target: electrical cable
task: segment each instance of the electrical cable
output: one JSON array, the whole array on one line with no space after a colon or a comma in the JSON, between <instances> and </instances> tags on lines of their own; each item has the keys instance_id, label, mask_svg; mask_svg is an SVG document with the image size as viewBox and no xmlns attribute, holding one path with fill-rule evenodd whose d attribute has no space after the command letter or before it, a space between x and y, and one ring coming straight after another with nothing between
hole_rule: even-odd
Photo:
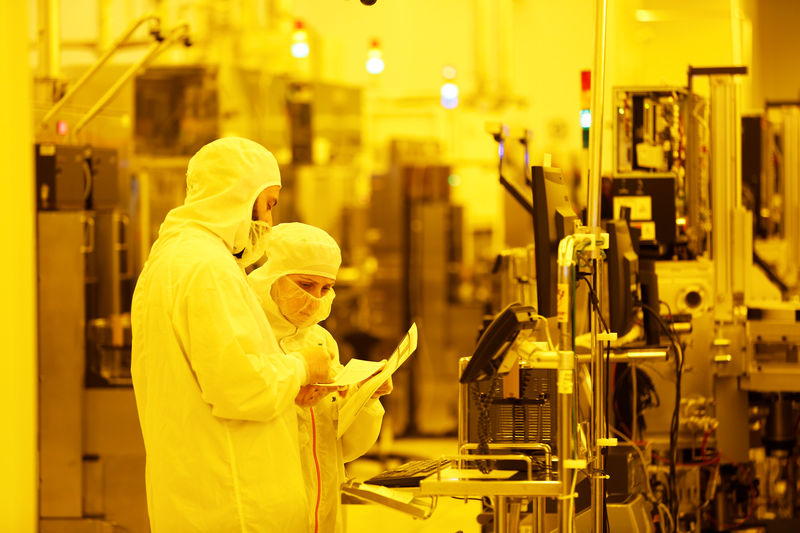
<instances>
[{"instance_id":1,"label":"electrical cable","mask_svg":"<svg viewBox=\"0 0 800 533\"><path fill-rule=\"evenodd\" d=\"M638 419L639 417L637 392L637 368L631 364L629 368L632 368L631 375L632 393L631 397L632 403L632 412L631 421L632 425L631 430L631 436L633 441L639 440L639 434Z\"/></svg>"},{"instance_id":2,"label":"electrical cable","mask_svg":"<svg viewBox=\"0 0 800 533\"><path fill-rule=\"evenodd\" d=\"M476 381L470 385L478 408L477 430L478 434L478 445L476 451L477 455L488 455L491 453L489 448L490 432L490 412L494 394L496 388L500 377L496 374L489 384L489 393L480 392ZM480 472L484 474L490 473L494 467L494 461L481 459L475 462Z\"/></svg>"},{"instance_id":3,"label":"electrical cable","mask_svg":"<svg viewBox=\"0 0 800 533\"><path fill-rule=\"evenodd\" d=\"M586 284L590 292L590 299L592 304L595 309L606 332L611 332L601 312L598 298L597 294L588 279L586 275L579 275L578 278L579 280L583 280Z\"/></svg>"},{"instance_id":4,"label":"electrical cable","mask_svg":"<svg viewBox=\"0 0 800 533\"><path fill-rule=\"evenodd\" d=\"M321 471L319 461L317 454L316 425L313 407L308 410L310 410L312 426L312 446L316 472L317 489L316 494L316 501L314 515L314 532L318 533L319 529L319 510L321 498Z\"/></svg>"},{"instance_id":5,"label":"electrical cable","mask_svg":"<svg viewBox=\"0 0 800 533\"><path fill-rule=\"evenodd\" d=\"M642 303L642 309L651 313L655 318L669 339L676 354L676 386L675 404L670 426L670 465L669 463L670 474L669 478L670 484L670 502L671 510L676 519L672 529L673 533L677 533L678 504L677 499L677 474L676 470L677 458L677 441L679 426L681 383L684 361L683 353L679 343L674 334L664 322L659 313L651 307Z\"/></svg>"},{"instance_id":6,"label":"electrical cable","mask_svg":"<svg viewBox=\"0 0 800 533\"><path fill-rule=\"evenodd\" d=\"M605 372L604 381L602 385L603 391L605 418L605 435L609 436L609 384L610 362L610 340L605 343ZM578 279L585 282L589 290L590 300L605 331L607 334L610 330L603 316L600 308L598 296L589 280L587 275L578 274ZM603 498L604 527L605 533L610 533L610 528L607 506L607 498ZM605 453L605 449L599 453Z\"/></svg>"},{"instance_id":7,"label":"electrical cable","mask_svg":"<svg viewBox=\"0 0 800 533\"><path fill-rule=\"evenodd\" d=\"M655 496L646 467L646 462L644 454L640 447L633 441L616 428L611 427L611 432L615 434L627 444L631 446L640 458L642 469L644 473L644 477L647 499L656 505L659 510L659 514L661 515L661 509L663 506L663 511L667 513L666 515L669 519L670 525L670 529L674 531L674 521L670 510ZM662 515L662 523L664 521Z\"/></svg>"}]
</instances>

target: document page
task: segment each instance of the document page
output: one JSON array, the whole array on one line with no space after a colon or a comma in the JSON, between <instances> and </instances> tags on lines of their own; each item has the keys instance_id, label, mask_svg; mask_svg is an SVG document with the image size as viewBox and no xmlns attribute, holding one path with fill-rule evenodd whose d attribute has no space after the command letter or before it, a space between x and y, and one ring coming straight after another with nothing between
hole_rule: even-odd
<instances>
[{"instance_id":1,"label":"document page","mask_svg":"<svg viewBox=\"0 0 800 533\"><path fill-rule=\"evenodd\" d=\"M327 383L317 383L316 386L325 387L337 387L358 384L383 369L387 361L381 361L377 362L359 359L351 359L336 376L333 382Z\"/></svg>"},{"instance_id":2,"label":"document page","mask_svg":"<svg viewBox=\"0 0 800 533\"><path fill-rule=\"evenodd\" d=\"M410 357L417 347L417 328L415 323L410 328L390 357L385 361L385 365L382 370L367 381L345 400L339 411L338 426L338 438L342 435L350 426L360 411L383 383L387 381L396 370Z\"/></svg>"}]
</instances>

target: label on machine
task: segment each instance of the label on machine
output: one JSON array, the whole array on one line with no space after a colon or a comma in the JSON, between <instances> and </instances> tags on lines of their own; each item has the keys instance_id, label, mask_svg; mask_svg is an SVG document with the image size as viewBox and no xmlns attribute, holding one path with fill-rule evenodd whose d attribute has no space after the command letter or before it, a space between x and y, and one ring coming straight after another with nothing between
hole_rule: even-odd
<instances>
[{"instance_id":1,"label":"label on machine","mask_svg":"<svg viewBox=\"0 0 800 533\"><path fill-rule=\"evenodd\" d=\"M572 394L574 389L574 384L573 369L558 369L557 389L559 394Z\"/></svg>"},{"instance_id":2,"label":"label on machine","mask_svg":"<svg viewBox=\"0 0 800 533\"><path fill-rule=\"evenodd\" d=\"M559 283L557 286L557 321L564 323L569 321L569 284L565 283Z\"/></svg>"}]
</instances>

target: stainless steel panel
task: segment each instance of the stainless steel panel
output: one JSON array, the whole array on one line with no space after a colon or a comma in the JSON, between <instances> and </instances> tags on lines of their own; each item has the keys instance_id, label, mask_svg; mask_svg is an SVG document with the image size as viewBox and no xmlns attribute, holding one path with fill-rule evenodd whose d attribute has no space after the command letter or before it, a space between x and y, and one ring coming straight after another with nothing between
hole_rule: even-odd
<instances>
[{"instance_id":1,"label":"stainless steel panel","mask_svg":"<svg viewBox=\"0 0 800 533\"><path fill-rule=\"evenodd\" d=\"M84 449L87 454L108 455L139 455L143 457L145 452L136 407L133 388L96 388L86 390L84 398L85 416L85 426Z\"/></svg>"},{"instance_id":2,"label":"stainless steel panel","mask_svg":"<svg viewBox=\"0 0 800 533\"><path fill-rule=\"evenodd\" d=\"M121 530L114 527L114 525L106 521L100 520L54 519L43 519L40 523L39 533L117 533Z\"/></svg>"},{"instance_id":3,"label":"stainless steel panel","mask_svg":"<svg viewBox=\"0 0 800 533\"><path fill-rule=\"evenodd\" d=\"M42 517L81 517L82 510L82 412L85 353L85 307L84 286L85 264L83 249L87 216L84 212L42 212L38 214L39 342L40 396L40 513Z\"/></svg>"},{"instance_id":4,"label":"stainless steel panel","mask_svg":"<svg viewBox=\"0 0 800 533\"><path fill-rule=\"evenodd\" d=\"M98 457L102 465L102 506L105 519L125 527L125 531L136 533L145 533L149 530L148 525L145 479L145 451L137 413L133 388L93 388L85 390L85 421L84 450L87 456Z\"/></svg>"}]
</instances>

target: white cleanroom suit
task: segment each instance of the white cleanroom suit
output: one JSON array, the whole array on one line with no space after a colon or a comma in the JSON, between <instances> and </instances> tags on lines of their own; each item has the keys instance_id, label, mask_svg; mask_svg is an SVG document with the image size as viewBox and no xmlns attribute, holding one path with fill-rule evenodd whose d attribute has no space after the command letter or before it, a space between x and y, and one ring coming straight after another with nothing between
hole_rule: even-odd
<instances>
[{"instance_id":1,"label":"white cleanroom suit","mask_svg":"<svg viewBox=\"0 0 800 533\"><path fill-rule=\"evenodd\" d=\"M307 379L307 367L299 355L281 350L244 273L245 263L232 254L258 259L252 249L261 246L250 227L254 200L267 187L281 184L279 170L273 155L255 142L239 138L223 138L205 146L188 162L186 202L168 213L137 283L132 304L132 372L135 395L146 451L146 488L152 533L305 532L309 512L301 468L294 398Z\"/></svg>"},{"instance_id":2,"label":"white cleanroom suit","mask_svg":"<svg viewBox=\"0 0 800 533\"><path fill-rule=\"evenodd\" d=\"M341 261L341 254L336 241L321 229L298 223L277 224L271 232L268 259L265 265L251 272L248 278L258 297L278 339L281 349L288 354L308 346L321 345L335 355L334 366L340 366L337 344L329 332L316 323L328 317L334 294L332 288L323 298L316 298L300 290L292 294L280 294L276 281L289 274L309 274L335 280ZM339 393L333 391L312 407L297 407L301 454L305 482L310 504L309 530L319 533L343 532L340 501L341 497L340 487L345 478L344 464L366 453L378 438L384 410L378 399L372 399L341 438L337 439L338 408L343 400ZM284 286L291 281L284 277ZM291 321L286 317L291 310Z\"/></svg>"}]
</instances>

